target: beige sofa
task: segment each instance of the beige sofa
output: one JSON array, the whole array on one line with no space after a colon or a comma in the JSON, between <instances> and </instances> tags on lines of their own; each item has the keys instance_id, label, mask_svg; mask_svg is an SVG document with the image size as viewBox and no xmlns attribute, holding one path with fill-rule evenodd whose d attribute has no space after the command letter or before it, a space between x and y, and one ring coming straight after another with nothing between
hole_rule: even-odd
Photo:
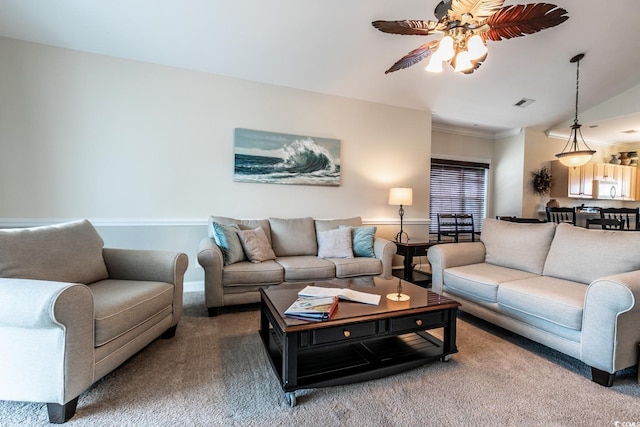
<instances>
[{"instance_id":1,"label":"beige sofa","mask_svg":"<svg viewBox=\"0 0 640 427\"><path fill-rule=\"evenodd\" d=\"M453 297L462 304L460 309L580 360L591 367L593 380L601 385L612 386L615 372L637 364L640 339L640 232L621 231L589 230L564 223L557 225L553 223L527 224L485 219L480 242L436 245L428 250L428 258L432 266L434 291Z\"/></svg>"},{"instance_id":2,"label":"beige sofa","mask_svg":"<svg viewBox=\"0 0 640 427\"><path fill-rule=\"evenodd\" d=\"M212 215L209 219L209 236L202 240L199 248L198 261L205 273L205 301L210 316L217 315L221 307L225 306L260 302L259 288L287 282L308 281L361 276L380 276L388 278L392 277L392 262L396 249L395 243L375 236L376 227L363 227L361 217L327 220L304 218L239 219ZM261 253L252 262L249 255L256 251L251 247L247 250L246 245L267 238ZM256 233L257 228L263 231Z\"/></svg>"},{"instance_id":3,"label":"beige sofa","mask_svg":"<svg viewBox=\"0 0 640 427\"><path fill-rule=\"evenodd\" d=\"M158 337L173 337L182 312L183 277L189 263L184 253L103 248L103 241L89 221L83 220L51 226L0 230L0 338L3 348L0 354L0 400L47 402L50 423L63 423L73 416L81 393Z\"/></svg>"}]
</instances>

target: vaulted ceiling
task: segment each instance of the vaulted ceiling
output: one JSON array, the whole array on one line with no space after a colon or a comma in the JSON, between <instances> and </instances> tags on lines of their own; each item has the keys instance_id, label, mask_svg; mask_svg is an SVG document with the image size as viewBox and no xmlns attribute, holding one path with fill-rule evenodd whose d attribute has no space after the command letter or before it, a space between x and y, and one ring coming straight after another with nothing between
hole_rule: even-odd
<instances>
[{"instance_id":1,"label":"vaulted ceiling","mask_svg":"<svg viewBox=\"0 0 640 427\"><path fill-rule=\"evenodd\" d=\"M587 55L580 65L580 112L584 111L640 84L640 27L637 23L640 7L639 0L617 0L612 2L548 0L568 11L569 20L558 26L532 35L488 43L489 54L482 66L472 75L457 74L447 67L442 74L424 72L425 63L385 75L385 71L399 58L435 36L404 36L381 33L371 26L371 21L411 19L435 20L434 9L440 0L324 0L320 1L280 0L0 0L0 36L106 55L194 70L272 84L416 109L432 111L434 123L447 126L462 126L495 134L525 127L551 129L573 118L575 97L575 65L568 60L581 51ZM613 142L640 141L640 136L620 133L630 126L640 131L640 107L638 114L601 122L597 131ZM536 100L525 108L513 106L523 98ZM505 5L526 3L506 0Z\"/></svg>"}]
</instances>

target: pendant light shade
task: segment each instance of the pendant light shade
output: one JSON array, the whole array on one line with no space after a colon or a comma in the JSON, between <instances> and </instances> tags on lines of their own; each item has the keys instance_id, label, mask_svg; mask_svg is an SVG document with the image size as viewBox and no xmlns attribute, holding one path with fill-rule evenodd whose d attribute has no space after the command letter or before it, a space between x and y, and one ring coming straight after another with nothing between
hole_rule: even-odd
<instances>
[{"instance_id":1,"label":"pendant light shade","mask_svg":"<svg viewBox=\"0 0 640 427\"><path fill-rule=\"evenodd\" d=\"M581 126L578 122L578 106L579 84L579 62L584 58L584 54L581 53L571 58L570 63L577 63L576 82L575 113L574 123L571 127L571 132L568 140L562 152L555 155L563 165L570 167L579 167L589 162L596 151L591 149L586 143L583 138L580 130ZM579 147L578 134L585 148L584 150Z\"/></svg>"}]
</instances>

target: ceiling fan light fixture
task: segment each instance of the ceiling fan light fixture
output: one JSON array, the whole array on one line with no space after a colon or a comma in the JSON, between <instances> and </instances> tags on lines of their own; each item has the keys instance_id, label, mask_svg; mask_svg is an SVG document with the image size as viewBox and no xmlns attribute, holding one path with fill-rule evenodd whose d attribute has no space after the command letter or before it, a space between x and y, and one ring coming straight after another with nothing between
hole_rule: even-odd
<instances>
[{"instance_id":1,"label":"ceiling fan light fixture","mask_svg":"<svg viewBox=\"0 0 640 427\"><path fill-rule=\"evenodd\" d=\"M464 72L473 69L474 65L471 60L471 56L468 51L462 51L457 54L455 58L455 65L454 72Z\"/></svg>"},{"instance_id":2,"label":"ceiling fan light fixture","mask_svg":"<svg viewBox=\"0 0 640 427\"><path fill-rule=\"evenodd\" d=\"M471 60L474 61L480 59L488 53L488 50L482 37L476 34L470 37L467 43L468 50Z\"/></svg>"},{"instance_id":3,"label":"ceiling fan light fixture","mask_svg":"<svg viewBox=\"0 0 640 427\"><path fill-rule=\"evenodd\" d=\"M454 45L454 39L448 35L443 37L440 41L438 46L437 53L440 53L441 57L443 61L449 61L453 58L455 54Z\"/></svg>"},{"instance_id":4,"label":"ceiling fan light fixture","mask_svg":"<svg viewBox=\"0 0 640 427\"><path fill-rule=\"evenodd\" d=\"M426 71L434 73L439 73L443 71L443 62L441 58L439 58L434 54L429 61L428 65L425 68Z\"/></svg>"},{"instance_id":5,"label":"ceiling fan light fixture","mask_svg":"<svg viewBox=\"0 0 640 427\"><path fill-rule=\"evenodd\" d=\"M578 121L578 108L579 86L579 62L586 56L582 53L571 58L570 63L576 63L576 84L575 107L575 114L574 123L571 127L571 132L567 142L561 153L555 155L563 165L570 167L578 167L588 163L596 152L587 145L583 138L580 130L581 126ZM580 149L579 145L578 134L582 143L587 149Z\"/></svg>"},{"instance_id":6,"label":"ceiling fan light fixture","mask_svg":"<svg viewBox=\"0 0 640 427\"><path fill-rule=\"evenodd\" d=\"M487 57L488 50L486 44L487 40L498 41L535 33L539 31L559 25L568 19L567 11L555 5L544 3L503 6L504 0L441 0L433 11L438 21L410 20L389 21L379 20L373 21L372 25L380 31L393 34L428 36L438 33L445 36L439 41L434 40L416 48L394 63L384 74L407 68L429 58L430 62L425 69L434 72L440 72L444 61L453 67L455 71L467 74L473 73Z\"/></svg>"}]
</instances>

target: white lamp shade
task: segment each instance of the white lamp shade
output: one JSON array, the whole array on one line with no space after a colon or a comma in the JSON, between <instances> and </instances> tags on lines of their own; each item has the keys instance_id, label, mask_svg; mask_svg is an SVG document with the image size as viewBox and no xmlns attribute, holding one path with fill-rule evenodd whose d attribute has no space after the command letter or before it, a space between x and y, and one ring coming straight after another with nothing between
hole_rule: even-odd
<instances>
[{"instance_id":1,"label":"white lamp shade","mask_svg":"<svg viewBox=\"0 0 640 427\"><path fill-rule=\"evenodd\" d=\"M413 202L413 193L412 188L397 187L399 188L391 188L389 192L389 200L388 205L398 205L411 206Z\"/></svg>"}]
</instances>

